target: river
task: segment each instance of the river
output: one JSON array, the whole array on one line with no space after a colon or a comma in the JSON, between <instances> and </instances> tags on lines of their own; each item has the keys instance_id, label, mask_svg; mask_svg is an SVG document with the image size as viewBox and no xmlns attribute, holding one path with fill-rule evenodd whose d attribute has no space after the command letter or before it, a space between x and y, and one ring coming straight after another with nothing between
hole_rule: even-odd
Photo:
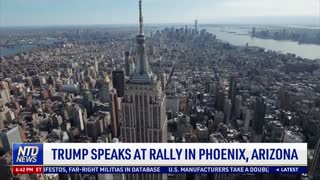
<instances>
[{"instance_id":1,"label":"river","mask_svg":"<svg viewBox=\"0 0 320 180\"><path fill-rule=\"evenodd\" d=\"M34 45L18 45L16 46L15 46L11 48L0 48L0 57L3 56L11 56L22 52L26 52L32 50L32 49L38 47Z\"/></svg>"},{"instance_id":2,"label":"river","mask_svg":"<svg viewBox=\"0 0 320 180\"><path fill-rule=\"evenodd\" d=\"M12 47L8 48L0 47L0 57L4 56L8 57L9 56L17 55L16 54L30 51L35 48L39 48L38 47L37 45L27 44L29 45L16 45ZM57 39L53 38L49 38L42 40L36 43L46 45L51 45L58 41Z\"/></svg>"},{"instance_id":3,"label":"river","mask_svg":"<svg viewBox=\"0 0 320 180\"><path fill-rule=\"evenodd\" d=\"M247 33L252 29L240 27L216 26L201 26L202 29L206 29L207 31L216 35L217 39L224 41L231 43L229 44L244 46L247 42L251 46L255 46L264 48L269 50L273 50L278 52L295 54L303 58L314 59L320 58L320 45L308 44L299 44L298 42L290 41L283 41L268 39L253 38Z\"/></svg>"},{"instance_id":4,"label":"river","mask_svg":"<svg viewBox=\"0 0 320 180\"><path fill-rule=\"evenodd\" d=\"M303 58L314 59L320 58L320 45L308 44L299 44L298 42L290 41L283 41L268 39L253 38L247 33L252 29L250 28L241 26L237 27L233 26L199 26L203 29L206 29L207 31L212 33L216 35L217 39L224 41L231 43L229 44L244 46L247 42L251 46L255 46L265 48L269 50L272 50L283 53L290 53L295 54ZM13 48L4 48L0 49L0 56L10 56L19 53L29 51L37 46L27 45L23 45L21 46L16 46ZM53 43L52 39L48 40L45 42Z\"/></svg>"}]
</instances>

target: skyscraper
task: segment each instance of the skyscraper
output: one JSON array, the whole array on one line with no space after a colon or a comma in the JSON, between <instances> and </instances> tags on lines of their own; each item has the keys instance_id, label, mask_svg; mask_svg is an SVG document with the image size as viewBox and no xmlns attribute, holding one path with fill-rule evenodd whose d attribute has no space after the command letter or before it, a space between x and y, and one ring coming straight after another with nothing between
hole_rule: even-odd
<instances>
[{"instance_id":1,"label":"skyscraper","mask_svg":"<svg viewBox=\"0 0 320 180\"><path fill-rule=\"evenodd\" d=\"M84 92L83 93L83 105L86 110L88 114L88 116L91 116L93 109L94 104L93 103L93 99L92 95L90 91L86 91Z\"/></svg>"},{"instance_id":2,"label":"skyscraper","mask_svg":"<svg viewBox=\"0 0 320 180\"><path fill-rule=\"evenodd\" d=\"M115 88L117 92L118 97L123 97L124 93L124 77L125 79L124 71L120 70L114 70L116 71L112 71L112 80L113 88Z\"/></svg>"},{"instance_id":3,"label":"skyscraper","mask_svg":"<svg viewBox=\"0 0 320 180\"><path fill-rule=\"evenodd\" d=\"M19 126L16 126L8 130L6 129L2 129L4 130L0 131L0 140L3 147L6 153L12 149L13 145L13 143L21 143L22 141L21 137L20 132Z\"/></svg>"},{"instance_id":4,"label":"skyscraper","mask_svg":"<svg viewBox=\"0 0 320 180\"><path fill-rule=\"evenodd\" d=\"M234 108L234 114L236 118L240 118L242 105L242 96L238 95L236 97Z\"/></svg>"},{"instance_id":5,"label":"skyscraper","mask_svg":"<svg viewBox=\"0 0 320 180\"><path fill-rule=\"evenodd\" d=\"M93 142L96 142L97 139L100 134L101 134L100 125L101 120L98 119L100 118L93 116L91 116L86 122L86 133L88 137L92 138Z\"/></svg>"},{"instance_id":6,"label":"skyscraper","mask_svg":"<svg viewBox=\"0 0 320 180\"><path fill-rule=\"evenodd\" d=\"M84 131L85 127L84 121L83 114L82 110L78 104L73 104L72 107L72 116L73 122L75 126L75 127L79 128L79 131Z\"/></svg>"},{"instance_id":7,"label":"skyscraper","mask_svg":"<svg viewBox=\"0 0 320 180\"><path fill-rule=\"evenodd\" d=\"M231 111L232 106L230 98L229 100L228 98L225 102L224 107L225 121L226 124L229 124L230 123Z\"/></svg>"},{"instance_id":8,"label":"skyscraper","mask_svg":"<svg viewBox=\"0 0 320 180\"><path fill-rule=\"evenodd\" d=\"M263 131L264 121L265 123L266 105L264 99L264 97L260 95L260 96L257 97L256 100L254 112L254 118L252 124L252 128L254 135L251 137L255 137L254 138L253 142L260 142L262 139Z\"/></svg>"},{"instance_id":9,"label":"skyscraper","mask_svg":"<svg viewBox=\"0 0 320 180\"><path fill-rule=\"evenodd\" d=\"M140 14L139 18L140 24L140 29L139 33L136 37L137 43L136 62L134 70L125 85L125 93L124 98L121 104L122 108L122 115L121 138L123 142L151 143L162 142L166 142L167 138L167 131L165 107L165 95L161 89L161 83L150 69L146 54L145 45L145 38L143 30L142 3L141 0L139 2L139 10ZM135 179L139 180L150 179L166 179L166 175L156 174L137 174L135 175L128 175L127 179Z\"/></svg>"},{"instance_id":10,"label":"skyscraper","mask_svg":"<svg viewBox=\"0 0 320 180\"><path fill-rule=\"evenodd\" d=\"M120 120L119 113L119 104L118 99L117 90L113 88L110 93L111 97L112 107L112 122L111 124L113 136L114 138L118 138L120 133L120 125L119 118Z\"/></svg>"},{"instance_id":11,"label":"skyscraper","mask_svg":"<svg viewBox=\"0 0 320 180\"><path fill-rule=\"evenodd\" d=\"M99 68L98 62L96 56L94 59L94 68L96 73L98 74L99 73L99 69L98 66Z\"/></svg>"},{"instance_id":12,"label":"skyscraper","mask_svg":"<svg viewBox=\"0 0 320 180\"><path fill-rule=\"evenodd\" d=\"M251 113L250 109L244 109L244 114L243 112L244 116L243 118L244 124L243 131L246 132L250 131L249 130L249 128L251 117Z\"/></svg>"},{"instance_id":13,"label":"skyscraper","mask_svg":"<svg viewBox=\"0 0 320 180\"><path fill-rule=\"evenodd\" d=\"M231 101L232 107L232 114L234 111L235 103L237 92L237 82L235 77L233 75L230 79L229 90L228 96Z\"/></svg>"},{"instance_id":14,"label":"skyscraper","mask_svg":"<svg viewBox=\"0 0 320 180\"><path fill-rule=\"evenodd\" d=\"M197 33L198 29L198 20L195 20L195 30Z\"/></svg>"},{"instance_id":15,"label":"skyscraper","mask_svg":"<svg viewBox=\"0 0 320 180\"><path fill-rule=\"evenodd\" d=\"M110 84L110 80L108 76L106 76L101 82L101 86L99 90L99 100L104 103L110 102L110 88L111 90Z\"/></svg>"}]
</instances>

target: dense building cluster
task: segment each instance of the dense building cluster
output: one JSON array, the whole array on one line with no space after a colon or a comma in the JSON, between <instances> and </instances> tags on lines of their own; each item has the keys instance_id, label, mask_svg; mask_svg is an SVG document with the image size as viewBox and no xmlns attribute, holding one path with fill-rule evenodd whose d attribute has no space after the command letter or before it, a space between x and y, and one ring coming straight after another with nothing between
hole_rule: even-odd
<instances>
[{"instance_id":1,"label":"dense building cluster","mask_svg":"<svg viewBox=\"0 0 320 180\"><path fill-rule=\"evenodd\" d=\"M253 27L251 32L253 37L257 37L266 39L285 40L289 40L296 41L300 43L320 44L320 34L318 29L311 29L295 27L288 27L282 28L276 27L270 28L260 27L259 29L255 27Z\"/></svg>"},{"instance_id":2,"label":"dense building cluster","mask_svg":"<svg viewBox=\"0 0 320 180\"><path fill-rule=\"evenodd\" d=\"M319 114L320 110L319 82L320 62L302 59L289 54L285 55L255 47L236 47L218 40L211 34L207 33L203 30L198 34L187 28L171 29L162 30L162 41L173 46L177 57L175 69L170 79L170 83L166 89L167 99L167 106L170 140L174 142L238 142L242 143L251 142L271 142L292 143L307 142L310 149L308 156L311 176L316 176L315 170L319 163L317 152L316 144L319 143ZM293 176L285 178L298 178ZM277 178L284 178L282 175Z\"/></svg>"}]
</instances>

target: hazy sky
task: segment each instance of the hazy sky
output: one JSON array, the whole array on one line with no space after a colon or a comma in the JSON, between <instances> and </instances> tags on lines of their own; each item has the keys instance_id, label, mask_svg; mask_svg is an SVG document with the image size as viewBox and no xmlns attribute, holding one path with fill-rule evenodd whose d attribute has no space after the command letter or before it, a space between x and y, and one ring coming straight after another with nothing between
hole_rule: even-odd
<instances>
[{"instance_id":1,"label":"hazy sky","mask_svg":"<svg viewBox=\"0 0 320 180\"><path fill-rule=\"evenodd\" d=\"M293 23L299 19L298 17L314 17L312 22L320 23L320 0L143 0L144 15L145 23L191 23L196 18L203 22L221 23L228 22L252 23L256 21L270 21L277 20L280 15L283 19L290 18ZM138 0L0 0L0 6L1 26L49 25L67 25L90 24L133 24L138 22ZM305 21L301 19L298 21Z\"/></svg>"}]
</instances>

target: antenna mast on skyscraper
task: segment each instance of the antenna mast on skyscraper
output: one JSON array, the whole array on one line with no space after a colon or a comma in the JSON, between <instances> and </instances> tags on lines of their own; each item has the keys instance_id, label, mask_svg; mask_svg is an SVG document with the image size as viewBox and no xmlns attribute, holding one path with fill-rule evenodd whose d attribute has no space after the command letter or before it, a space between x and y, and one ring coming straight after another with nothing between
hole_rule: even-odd
<instances>
[{"instance_id":1,"label":"antenna mast on skyscraper","mask_svg":"<svg viewBox=\"0 0 320 180\"><path fill-rule=\"evenodd\" d=\"M139 16L140 30L140 34L143 34L143 23L142 8L142 0L139 0Z\"/></svg>"}]
</instances>

